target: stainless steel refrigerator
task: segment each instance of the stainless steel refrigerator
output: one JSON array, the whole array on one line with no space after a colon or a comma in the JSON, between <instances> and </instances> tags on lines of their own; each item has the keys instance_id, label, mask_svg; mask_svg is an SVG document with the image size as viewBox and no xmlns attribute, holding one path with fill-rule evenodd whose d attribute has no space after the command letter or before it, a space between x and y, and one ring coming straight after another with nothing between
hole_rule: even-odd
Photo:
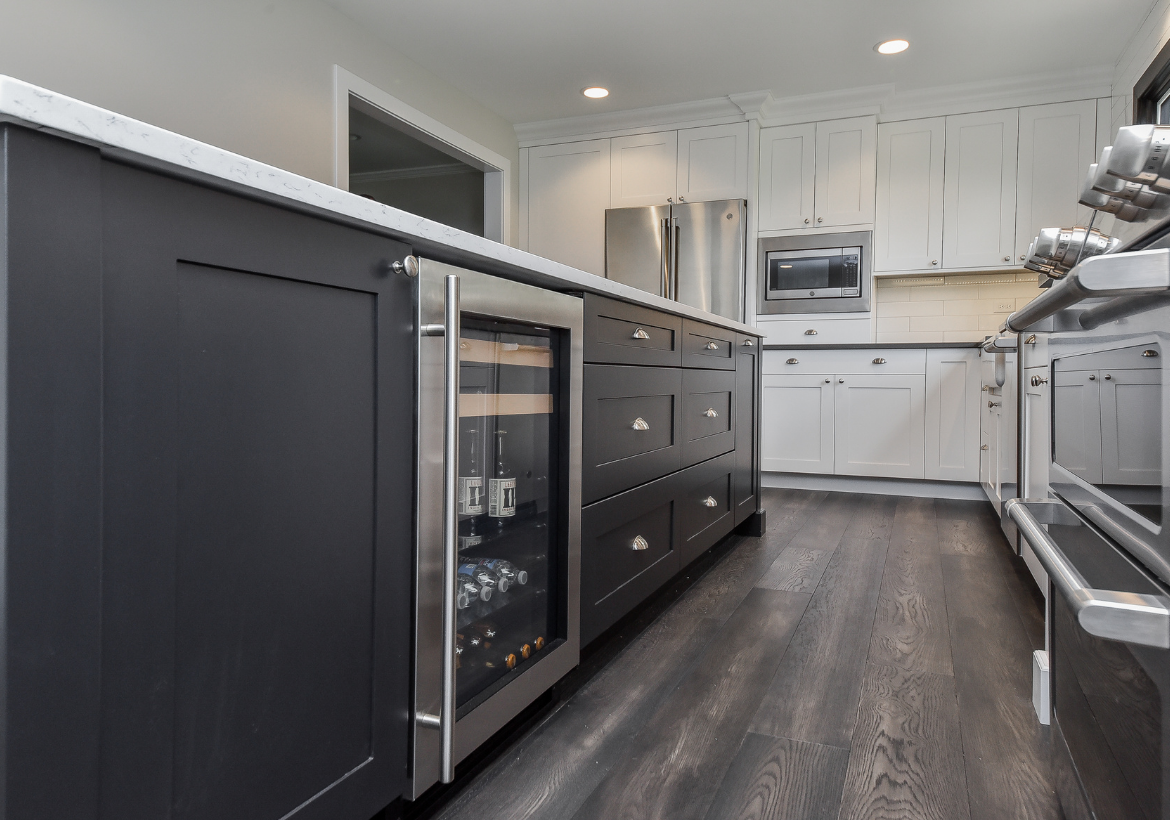
<instances>
[{"instance_id":1,"label":"stainless steel refrigerator","mask_svg":"<svg viewBox=\"0 0 1170 820\"><path fill-rule=\"evenodd\" d=\"M606 277L613 280L735 320L742 320L745 254L746 250L746 201L737 199L698 203L676 203L663 206L611 209L606 210Z\"/></svg>"}]
</instances>

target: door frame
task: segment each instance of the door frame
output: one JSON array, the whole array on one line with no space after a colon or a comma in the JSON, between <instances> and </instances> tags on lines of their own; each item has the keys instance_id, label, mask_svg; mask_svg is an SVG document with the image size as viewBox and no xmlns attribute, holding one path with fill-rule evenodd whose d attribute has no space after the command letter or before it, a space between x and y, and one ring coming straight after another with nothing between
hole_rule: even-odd
<instances>
[{"instance_id":1,"label":"door frame","mask_svg":"<svg viewBox=\"0 0 1170 820\"><path fill-rule=\"evenodd\" d=\"M333 65L334 100L334 152L333 185L343 190L349 190L349 118L350 98L355 97L366 105L367 111L421 141L463 162L484 172L484 238L510 245L511 229L512 162L508 159L427 115L338 65Z\"/></svg>"}]
</instances>

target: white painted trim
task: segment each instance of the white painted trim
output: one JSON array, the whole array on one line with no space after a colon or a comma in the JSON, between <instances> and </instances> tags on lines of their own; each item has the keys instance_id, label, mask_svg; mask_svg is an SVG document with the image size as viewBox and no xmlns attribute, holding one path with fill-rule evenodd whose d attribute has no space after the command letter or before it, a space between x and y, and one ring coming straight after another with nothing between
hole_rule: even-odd
<instances>
[{"instance_id":1,"label":"white painted trim","mask_svg":"<svg viewBox=\"0 0 1170 820\"><path fill-rule=\"evenodd\" d=\"M348 191L349 149L349 133L348 116L350 95L354 96L405 125L412 135L461 161L484 171L484 237L508 245L510 237L510 208L512 164L510 160L449 127L339 66L334 64L334 186Z\"/></svg>"},{"instance_id":2,"label":"white painted trim","mask_svg":"<svg viewBox=\"0 0 1170 820\"><path fill-rule=\"evenodd\" d=\"M890 83L815 94L776 98L768 91L755 91L684 103L517 124L514 128L521 147L626 135L747 120L757 121L763 127L877 115L879 123L1104 97L1111 95L1113 66L1095 66L1087 68L913 90L899 91Z\"/></svg>"},{"instance_id":3,"label":"white painted trim","mask_svg":"<svg viewBox=\"0 0 1170 820\"><path fill-rule=\"evenodd\" d=\"M791 473L763 472L761 476L761 486L779 488L905 496L931 498L987 501L986 497L980 484L976 483L884 478L869 478Z\"/></svg>"},{"instance_id":4,"label":"white painted trim","mask_svg":"<svg viewBox=\"0 0 1170 820\"><path fill-rule=\"evenodd\" d=\"M354 179L364 182L378 182L405 179L447 176L456 175L464 173L473 173L477 170L462 163L447 163L420 167L364 172L350 173L350 180Z\"/></svg>"}]
</instances>

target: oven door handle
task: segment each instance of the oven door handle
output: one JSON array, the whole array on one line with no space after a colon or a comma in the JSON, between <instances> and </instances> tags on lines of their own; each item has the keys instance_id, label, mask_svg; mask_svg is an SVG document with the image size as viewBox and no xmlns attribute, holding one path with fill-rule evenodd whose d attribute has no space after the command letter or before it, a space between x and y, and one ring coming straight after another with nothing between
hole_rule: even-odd
<instances>
[{"instance_id":1,"label":"oven door handle","mask_svg":"<svg viewBox=\"0 0 1170 820\"><path fill-rule=\"evenodd\" d=\"M1092 589L1028 507L1038 503L1014 498L1005 503L1005 512L1015 524L1047 572L1053 584L1075 613L1079 624L1088 633L1100 638L1165 649L1170 647L1170 602L1163 597L1119 591ZM1040 501L1040 505L1064 505L1057 501Z\"/></svg>"},{"instance_id":2,"label":"oven door handle","mask_svg":"<svg viewBox=\"0 0 1170 820\"><path fill-rule=\"evenodd\" d=\"M423 714L417 717L421 725L438 729L440 733L440 783L451 783L454 779L454 740L456 689L455 649L457 608L456 603L456 587L458 563L457 507L458 499L458 424L460 313L460 284L458 275L448 274L445 278L444 321L442 325L428 324L423 329L424 335L444 337L444 441L443 476L443 565L441 697L439 715Z\"/></svg>"}]
</instances>

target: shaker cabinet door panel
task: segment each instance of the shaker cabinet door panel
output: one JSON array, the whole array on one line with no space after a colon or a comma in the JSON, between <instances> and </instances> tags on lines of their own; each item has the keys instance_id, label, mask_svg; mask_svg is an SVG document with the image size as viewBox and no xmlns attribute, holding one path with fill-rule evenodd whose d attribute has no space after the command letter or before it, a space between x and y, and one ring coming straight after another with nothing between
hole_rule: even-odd
<instances>
[{"instance_id":1,"label":"shaker cabinet door panel","mask_svg":"<svg viewBox=\"0 0 1170 820\"><path fill-rule=\"evenodd\" d=\"M805 228L811 227L814 216L814 192L816 123L760 129L760 144L759 230L763 231Z\"/></svg>"},{"instance_id":2,"label":"shaker cabinet door panel","mask_svg":"<svg viewBox=\"0 0 1170 820\"><path fill-rule=\"evenodd\" d=\"M925 479L973 482L979 479L979 403L982 397L979 353L978 349L931 349L927 351L926 402Z\"/></svg>"},{"instance_id":3,"label":"shaker cabinet door panel","mask_svg":"<svg viewBox=\"0 0 1170 820\"><path fill-rule=\"evenodd\" d=\"M1101 387L1102 479L1105 484L1160 487L1162 481L1162 443L1159 436L1162 416L1162 396L1161 369L1102 371L1099 381Z\"/></svg>"},{"instance_id":4,"label":"shaker cabinet door panel","mask_svg":"<svg viewBox=\"0 0 1170 820\"><path fill-rule=\"evenodd\" d=\"M402 588L412 571L413 443L400 432L414 413L413 380L413 287L406 277L384 275L386 262L410 252L399 242L109 162L104 171L104 469L102 818L367 818L404 791L409 704L410 597Z\"/></svg>"},{"instance_id":5,"label":"shaker cabinet door panel","mask_svg":"<svg viewBox=\"0 0 1170 820\"><path fill-rule=\"evenodd\" d=\"M748 191L747 179L748 165L748 122L678 130L678 158L675 189L680 202L695 202L746 198Z\"/></svg>"},{"instance_id":6,"label":"shaker cabinet door panel","mask_svg":"<svg viewBox=\"0 0 1170 820\"><path fill-rule=\"evenodd\" d=\"M638 207L650 205L668 205L675 197L678 136L677 130L612 138L611 142L610 161L610 208Z\"/></svg>"},{"instance_id":7,"label":"shaker cabinet door panel","mask_svg":"<svg viewBox=\"0 0 1170 820\"><path fill-rule=\"evenodd\" d=\"M876 118L871 116L821 122L816 125L815 193L815 227L824 228L873 222L875 202Z\"/></svg>"},{"instance_id":8,"label":"shaker cabinet door panel","mask_svg":"<svg viewBox=\"0 0 1170 820\"><path fill-rule=\"evenodd\" d=\"M833 377L829 375L805 375L801 376L762 376L762 385L760 434L761 438L761 468L766 471L820 473L830 474L834 472L834 402Z\"/></svg>"},{"instance_id":9,"label":"shaker cabinet door panel","mask_svg":"<svg viewBox=\"0 0 1170 820\"><path fill-rule=\"evenodd\" d=\"M877 198L874 240L874 271L938 270L941 266L943 237L943 203L945 118L879 124L878 131Z\"/></svg>"},{"instance_id":10,"label":"shaker cabinet door panel","mask_svg":"<svg viewBox=\"0 0 1170 820\"><path fill-rule=\"evenodd\" d=\"M1054 462L1075 475L1092 484L1100 484L1102 480L1101 425L1101 391L1097 372L1088 370L1055 372L1053 379L1055 385L1051 395L1053 419Z\"/></svg>"},{"instance_id":11,"label":"shaker cabinet door panel","mask_svg":"<svg viewBox=\"0 0 1170 820\"><path fill-rule=\"evenodd\" d=\"M604 139L528 148L527 191L521 191L527 202L528 250L533 253L604 277L605 211L610 202L610 140Z\"/></svg>"},{"instance_id":12,"label":"shaker cabinet door panel","mask_svg":"<svg viewBox=\"0 0 1170 820\"><path fill-rule=\"evenodd\" d=\"M924 475L924 409L925 377L906 375L873 376L865 375L838 376L834 385L835 433L835 472L840 475L857 475L922 479Z\"/></svg>"},{"instance_id":13,"label":"shaker cabinet door panel","mask_svg":"<svg viewBox=\"0 0 1170 820\"><path fill-rule=\"evenodd\" d=\"M1025 262L1028 246L1042 228L1079 225L1079 195L1087 167L1096 160L1096 100L1086 100L1020 108L1019 116L1019 142L1016 210L1015 263Z\"/></svg>"},{"instance_id":14,"label":"shaker cabinet door panel","mask_svg":"<svg viewBox=\"0 0 1170 820\"><path fill-rule=\"evenodd\" d=\"M1018 127L1018 109L946 117L943 265L949 268L991 268L1011 265L1015 246L1016 166Z\"/></svg>"}]
</instances>

